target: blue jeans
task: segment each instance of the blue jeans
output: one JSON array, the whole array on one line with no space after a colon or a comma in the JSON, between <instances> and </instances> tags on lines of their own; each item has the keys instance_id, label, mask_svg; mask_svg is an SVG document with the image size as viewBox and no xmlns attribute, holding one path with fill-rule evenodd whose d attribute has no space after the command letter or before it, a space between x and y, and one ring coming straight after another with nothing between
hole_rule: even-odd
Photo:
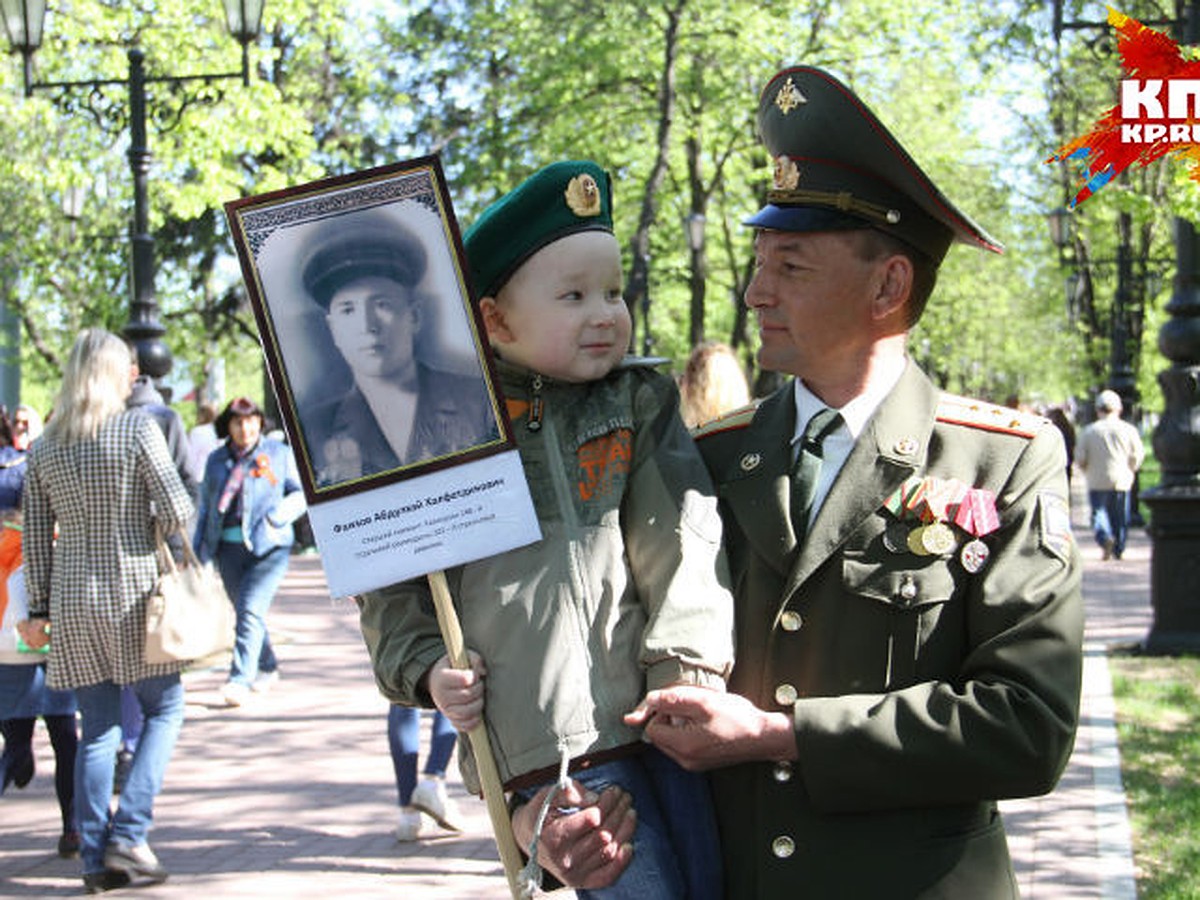
<instances>
[{"instance_id":1,"label":"blue jeans","mask_svg":"<svg viewBox=\"0 0 1200 900\"><path fill-rule=\"evenodd\" d=\"M236 633L229 680L249 686L260 673L267 674L277 670L277 660L266 628L266 615L287 570L289 559L288 548L278 547L257 558L240 543L221 542L215 555L216 565L227 593L236 610Z\"/></svg>"},{"instance_id":2,"label":"blue jeans","mask_svg":"<svg viewBox=\"0 0 1200 900\"><path fill-rule=\"evenodd\" d=\"M1129 512L1129 492L1113 490L1088 490L1089 500L1092 510L1092 524L1094 536L1097 544L1103 548L1111 542L1111 549L1114 556L1119 559L1123 554L1127 540Z\"/></svg>"},{"instance_id":3,"label":"blue jeans","mask_svg":"<svg viewBox=\"0 0 1200 900\"><path fill-rule=\"evenodd\" d=\"M400 806L408 806L417 781L417 770L420 739L420 709L392 704L389 710L388 719L389 746L394 769ZM440 711L435 710L433 714L431 744L424 768L424 774L430 776L444 776L457 740L457 732Z\"/></svg>"},{"instance_id":4,"label":"blue jeans","mask_svg":"<svg viewBox=\"0 0 1200 900\"><path fill-rule=\"evenodd\" d=\"M121 739L121 688L112 682L104 682L75 689L81 720L82 733L75 765L75 799L81 842L81 856L85 875L103 871L104 850L111 839L135 846L145 843L152 820L154 799L161 789L166 767L173 751L184 718L184 689L178 673L146 679L130 685L144 714L145 722L128 778L120 795L116 811L110 810L114 770L113 761Z\"/></svg>"},{"instance_id":5,"label":"blue jeans","mask_svg":"<svg viewBox=\"0 0 1200 900\"><path fill-rule=\"evenodd\" d=\"M706 776L684 770L658 750L648 745L641 754L572 773L574 779L596 793L615 783L631 795L638 822L633 838L634 852L630 863L614 885L600 890L576 890L579 900L723 900L723 878L718 831ZM530 798L539 788L517 792L526 799Z\"/></svg>"}]
</instances>

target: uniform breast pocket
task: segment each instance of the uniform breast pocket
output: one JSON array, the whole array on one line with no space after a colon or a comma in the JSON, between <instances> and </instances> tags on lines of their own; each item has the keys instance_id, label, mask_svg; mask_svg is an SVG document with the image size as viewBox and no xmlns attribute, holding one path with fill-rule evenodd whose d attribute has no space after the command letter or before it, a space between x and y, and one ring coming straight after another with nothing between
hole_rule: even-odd
<instances>
[{"instance_id":1,"label":"uniform breast pocket","mask_svg":"<svg viewBox=\"0 0 1200 900\"><path fill-rule=\"evenodd\" d=\"M843 560L843 581L846 591L874 604L887 642L887 689L896 689L936 676L944 676L948 666L958 665L963 645L963 622L956 581L945 559L936 557L896 556L886 559L848 553Z\"/></svg>"}]
</instances>

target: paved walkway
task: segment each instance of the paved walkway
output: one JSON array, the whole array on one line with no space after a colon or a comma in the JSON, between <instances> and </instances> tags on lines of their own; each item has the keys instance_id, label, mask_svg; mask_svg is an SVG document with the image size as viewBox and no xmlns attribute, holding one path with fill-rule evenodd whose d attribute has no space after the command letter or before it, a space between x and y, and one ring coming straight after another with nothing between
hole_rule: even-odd
<instances>
[{"instance_id":1,"label":"paved walkway","mask_svg":"<svg viewBox=\"0 0 1200 900\"><path fill-rule=\"evenodd\" d=\"M317 558L296 556L270 620L284 675L274 691L253 706L230 710L220 705L221 668L187 673L188 716L156 808L152 842L172 876L165 884L117 893L140 898L373 898L410 896L440 900L504 900L508 893L483 804L466 795L453 771L450 789L467 815L468 829L459 836L437 831L417 844L398 844L393 837L396 797L386 738L386 705L374 687L353 603L329 599ZM1084 712L1074 757L1057 791L1044 798L1003 804L1017 870L1025 898L1131 898L1136 897L1104 647L1139 640L1149 630L1149 544L1143 532L1136 533L1124 560L1104 563L1080 527L1085 557L1084 591L1088 614ZM78 860L59 860L54 851L58 830L49 742L41 725L35 737L38 773L29 787L0 797L0 897L60 897L81 893Z\"/></svg>"}]
</instances>

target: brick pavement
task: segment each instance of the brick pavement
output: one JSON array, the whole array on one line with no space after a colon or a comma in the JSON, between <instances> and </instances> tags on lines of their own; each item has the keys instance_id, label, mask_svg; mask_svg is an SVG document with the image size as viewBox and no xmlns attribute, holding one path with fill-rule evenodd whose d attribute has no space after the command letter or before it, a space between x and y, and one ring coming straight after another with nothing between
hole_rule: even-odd
<instances>
[{"instance_id":1,"label":"brick pavement","mask_svg":"<svg viewBox=\"0 0 1200 900\"><path fill-rule=\"evenodd\" d=\"M449 785L467 816L468 829L459 836L436 831L416 844L401 845L393 838L396 798L386 738L386 705L374 687L353 604L329 598L317 558L295 557L270 619L283 676L274 691L252 706L229 710L220 705L221 667L187 673L188 716L157 805L152 843L172 875L167 883L118 893L141 898L311 898L352 895L358 900L402 894L437 900L508 897L483 804L466 795L452 769ZM1084 591L1088 609L1084 712L1075 754L1058 789L1048 797L1003 804L1018 876L1025 898L1135 898L1104 647L1142 638L1149 626L1149 544L1143 532L1136 532L1124 561L1102 563L1084 528L1078 528L1085 555ZM41 725L35 737L38 775L26 790L11 789L0 801L0 897L54 897L80 894L78 862L56 857L57 810L52 787L53 756Z\"/></svg>"}]
</instances>

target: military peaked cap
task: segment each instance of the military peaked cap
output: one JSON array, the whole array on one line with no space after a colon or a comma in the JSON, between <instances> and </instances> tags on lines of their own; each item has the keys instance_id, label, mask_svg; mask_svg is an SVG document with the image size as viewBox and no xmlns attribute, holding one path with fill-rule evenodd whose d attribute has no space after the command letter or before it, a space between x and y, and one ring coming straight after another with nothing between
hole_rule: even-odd
<instances>
[{"instance_id":1,"label":"military peaked cap","mask_svg":"<svg viewBox=\"0 0 1200 900\"><path fill-rule=\"evenodd\" d=\"M334 294L348 283L363 277L374 276L389 278L410 288L420 282L425 273L427 262L426 250L420 239L394 218L372 211L328 219L318 228L312 240L313 247L302 265L302 279L305 289L321 307L327 309Z\"/></svg>"},{"instance_id":2,"label":"military peaked cap","mask_svg":"<svg viewBox=\"0 0 1200 900\"><path fill-rule=\"evenodd\" d=\"M848 87L826 72L813 67L799 66L780 71L767 85L760 97L757 119L758 131L775 164L774 182L766 206L745 223L763 229L797 232L843 230L869 226L888 233L921 251L937 265L955 240L1000 253L1002 246L948 200L888 130Z\"/></svg>"},{"instance_id":3,"label":"military peaked cap","mask_svg":"<svg viewBox=\"0 0 1200 900\"><path fill-rule=\"evenodd\" d=\"M476 297L494 296L522 264L546 245L578 232L598 230L612 233L612 190L609 175L592 161L561 161L544 167L486 209L466 232L463 239Z\"/></svg>"}]
</instances>

